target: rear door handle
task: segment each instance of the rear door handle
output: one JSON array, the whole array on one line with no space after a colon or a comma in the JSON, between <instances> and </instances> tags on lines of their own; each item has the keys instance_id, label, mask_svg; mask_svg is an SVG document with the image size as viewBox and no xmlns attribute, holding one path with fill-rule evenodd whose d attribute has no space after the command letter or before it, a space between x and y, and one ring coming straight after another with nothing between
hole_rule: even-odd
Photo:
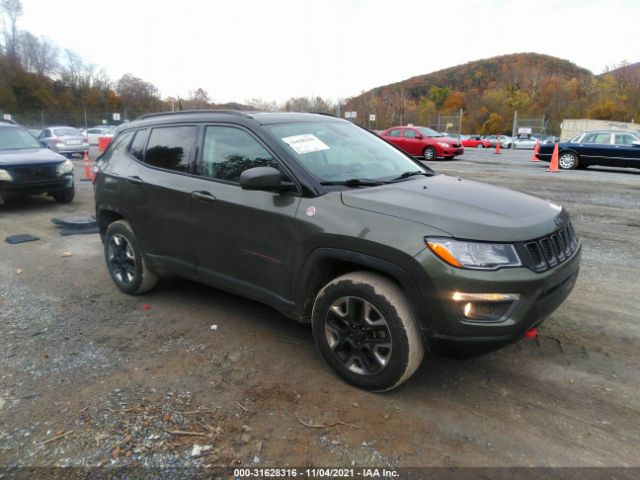
<instances>
[{"instance_id":1,"label":"rear door handle","mask_svg":"<svg viewBox=\"0 0 640 480\"><path fill-rule=\"evenodd\" d=\"M128 176L127 179L128 183L135 185L139 185L143 184L143 181L140 177L136 176Z\"/></svg>"},{"instance_id":2,"label":"rear door handle","mask_svg":"<svg viewBox=\"0 0 640 480\"><path fill-rule=\"evenodd\" d=\"M206 191L195 191L191 193L191 196L196 199L204 201L215 201L216 198L210 193Z\"/></svg>"}]
</instances>

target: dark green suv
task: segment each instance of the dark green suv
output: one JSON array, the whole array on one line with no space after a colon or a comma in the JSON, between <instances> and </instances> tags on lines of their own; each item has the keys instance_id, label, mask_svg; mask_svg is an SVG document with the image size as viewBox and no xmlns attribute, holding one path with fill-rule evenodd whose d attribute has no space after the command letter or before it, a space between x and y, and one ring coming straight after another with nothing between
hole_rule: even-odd
<instances>
[{"instance_id":1,"label":"dark green suv","mask_svg":"<svg viewBox=\"0 0 640 480\"><path fill-rule=\"evenodd\" d=\"M580 245L565 209L525 194L437 174L377 136L346 121L331 116L314 114L199 111L145 115L119 132L98 162L95 200L107 266L115 284L124 292L138 295L152 288L163 274L179 275L266 303L294 320L311 324L318 350L329 367L340 377L361 388L377 391L392 389L410 377L422 362L425 347L441 350L452 346L487 351L518 340L544 320L569 295L579 271Z\"/></svg>"}]
</instances>

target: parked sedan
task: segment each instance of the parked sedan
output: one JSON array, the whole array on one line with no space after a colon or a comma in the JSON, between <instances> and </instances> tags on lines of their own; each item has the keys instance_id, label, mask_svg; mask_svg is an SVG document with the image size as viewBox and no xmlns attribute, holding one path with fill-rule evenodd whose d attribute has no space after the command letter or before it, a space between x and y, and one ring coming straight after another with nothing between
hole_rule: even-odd
<instances>
[{"instance_id":1,"label":"parked sedan","mask_svg":"<svg viewBox=\"0 0 640 480\"><path fill-rule=\"evenodd\" d=\"M96 126L86 130L86 135L88 139L90 145L97 145L99 137L107 137L112 138L115 133L115 126Z\"/></svg>"},{"instance_id":2,"label":"parked sedan","mask_svg":"<svg viewBox=\"0 0 640 480\"><path fill-rule=\"evenodd\" d=\"M427 127L415 126L409 126L405 127L399 126L385 130L381 135L381 137L413 156L423 156L425 160L434 160L438 158L445 158L450 159L464 152L464 148L458 140L446 136Z\"/></svg>"},{"instance_id":3,"label":"parked sedan","mask_svg":"<svg viewBox=\"0 0 640 480\"><path fill-rule=\"evenodd\" d=\"M75 128L66 126L57 126L53 127L49 127L43 130L38 137L38 140L44 144L50 149L57 153L69 156L76 154L83 154L89 151L89 145L87 137L82 134L81 131Z\"/></svg>"},{"instance_id":4,"label":"parked sedan","mask_svg":"<svg viewBox=\"0 0 640 480\"><path fill-rule=\"evenodd\" d=\"M475 148L487 148L491 147L491 142L488 140L478 135L462 135L461 138L461 142L464 147Z\"/></svg>"},{"instance_id":5,"label":"parked sedan","mask_svg":"<svg viewBox=\"0 0 640 480\"><path fill-rule=\"evenodd\" d=\"M624 167L640 168L640 132L614 131L585 131L568 141L558 143L559 155L559 168L566 169L584 168L593 165ZM540 146L537 158L544 161L550 161L555 144L546 144Z\"/></svg>"},{"instance_id":6,"label":"parked sedan","mask_svg":"<svg viewBox=\"0 0 640 480\"><path fill-rule=\"evenodd\" d=\"M0 207L4 202L5 198L24 195L47 193L60 203L67 203L72 201L74 197L73 163L69 160L45 147L40 143L24 128L20 126L0 121Z\"/></svg>"},{"instance_id":7,"label":"parked sedan","mask_svg":"<svg viewBox=\"0 0 640 480\"><path fill-rule=\"evenodd\" d=\"M505 135L489 135L484 138L489 141L491 147L496 147L499 138L501 148L512 148L513 144L513 138Z\"/></svg>"},{"instance_id":8,"label":"parked sedan","mask_svg":"<svg viewBox=\"0 0 640 480\"><path fill-rule=\"evenodd\" d=\"M519 136L513 139L513 149L534 149L536 143L540 141L537 137L529 136Z\"/></svg>"}]
</instances>

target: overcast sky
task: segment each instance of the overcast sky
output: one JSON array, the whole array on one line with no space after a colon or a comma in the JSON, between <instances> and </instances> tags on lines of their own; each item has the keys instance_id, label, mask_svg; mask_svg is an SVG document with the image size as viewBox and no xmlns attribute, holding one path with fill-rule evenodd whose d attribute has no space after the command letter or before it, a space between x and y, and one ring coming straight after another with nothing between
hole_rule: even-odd
<instances>
[{"instance_id":1,"label":"overcast sky","mask_svg":"<svg viewBox=\"0 0 640 480\"><path fill-rule=\"evenodd\" d=\"M640 60L640 43L638 39L640 0L536 0L522 1L490 0L430 1L422 0L111 0L22 0L24 13L19 26L38 36L48 37L61 47L74 49L86 62L100 65L114 81L127 72L155 84L163 96L187 96L189 91L202 86L215 102L242 101L252 98L281 101L294 96L319 96L334 99L352 96L371 88L478 59L516 52L538 52L566 59L600 74L605 67L626 60L632 63Z\"/></svg>"}]
</instances>

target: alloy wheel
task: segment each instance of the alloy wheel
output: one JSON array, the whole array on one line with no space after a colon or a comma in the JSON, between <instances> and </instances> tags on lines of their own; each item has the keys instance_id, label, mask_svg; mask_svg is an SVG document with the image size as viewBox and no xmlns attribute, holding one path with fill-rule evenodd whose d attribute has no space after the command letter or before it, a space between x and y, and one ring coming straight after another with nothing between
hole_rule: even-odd
<instances>
[{"instance_id":1,"label":"alloy wheel","mask_svg":"<svg viewBox=\"0 0 640 480\"><path fill-rule=\"evenodd\" d=\"M576 158L574 154L570 153L563 153L559 158L558 163L559 161L559 166L564 169L570 169L574 168L576 162Z\"/></svg>"},{"instance_id":2,"label":"alloy wheel","mask_svg":"<svg viewBox=\"0 0 640 480\"><path fill-rule=\"evenodd\" d=\"M116 234L110 238L108 246L108 259L109 267L118 281L126 285L130 284L135 280L136 272L136 260L134 251L130 243L124 235Z\"/></svg>"},{"instance_id":3,"label":"alloy wheel","mask_svg":"<svg viewBox=\"0 0 640 480\"><path fill-rule=\"evenodd\" d=\"M338 299L332 304L327 313L325 323L325 336L330 349L337 359L350 371L362 375L370 375L378 373L387 366L391 357L392 349L392 343L390 331L387 322L380 312L369 302L361 298L353 296L346 296Z\"/></svg>"}]
</instances>

